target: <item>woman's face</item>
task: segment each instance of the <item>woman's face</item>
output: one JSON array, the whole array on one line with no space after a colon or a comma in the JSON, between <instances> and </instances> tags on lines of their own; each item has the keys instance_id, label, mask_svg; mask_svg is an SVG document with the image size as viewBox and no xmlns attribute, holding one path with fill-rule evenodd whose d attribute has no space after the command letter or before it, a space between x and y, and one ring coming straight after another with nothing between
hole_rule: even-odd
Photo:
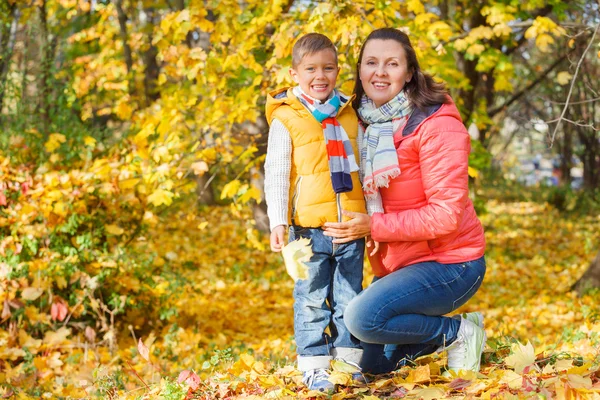
<instances>
[{"instance_id":1,"label":"woman's face","mask_svg":"<svg viewBox=\"0 0 600 400\"><path fill-rule=\"evenodd\" d=\"M408 71L408 65L404 48L399 42L392 40L373 39L368 41L365 45L362 58L360 61L360 67L359 74L365 94L372 100L378 108L395 97L412 78L412 72Z\"/></svg>"}]
</instances>

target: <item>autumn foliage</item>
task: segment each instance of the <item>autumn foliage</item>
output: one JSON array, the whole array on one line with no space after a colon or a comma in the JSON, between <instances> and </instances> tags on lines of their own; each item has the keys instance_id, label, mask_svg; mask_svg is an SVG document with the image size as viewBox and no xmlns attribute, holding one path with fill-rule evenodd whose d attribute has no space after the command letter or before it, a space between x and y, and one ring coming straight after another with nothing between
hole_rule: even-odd
<instances>
[{"instance_id":1,"label":"autumn foliage","mask_svg":"<svg viewBox=\"0 0 600 400\"><path fill-rule=\"evenodd\" d=\"M271 254L252 207L262 202L260 179L265 143L264 99L267 91L290 83L287 72L294 37L313 30L327 34L340 49L340 89L352 92L353 70L361 40L374 28L391 25L408 30L423 68L448 84L466 121L483 132L470 161L470 175L478 179L473 191L486 229L488 273L479 294L460 311L484 311L489 341L481 374L441 377L445 354L424 358L387 376L369 377L369 385L353 385L347 364L335 363L333 378L341 387L334 399L497 397L593 398L600 396L598 291L577 297L570 289L598 250L598 214L564 215L546 202L522 202L485 179L490 165L489 141L498 134L498 113L510 106L513 93L535 81L514 53L527 45L527 54L541 62L563 48L578 48L582 34L569 41L572 25L564 24L586 2L534 1L457 4L450 10L441 2L349 1L323 2L268 1L157 1L0 0L0 398L214 399L323 397L306 391L294 366L291 279L286 273L280 255ZM552 88L568 85L573 77L561 63L544 76ZM213 205L199 204L197 195L210 195ZM365 286L371 278L367 264Z\"/></svg>"}]
</instances>

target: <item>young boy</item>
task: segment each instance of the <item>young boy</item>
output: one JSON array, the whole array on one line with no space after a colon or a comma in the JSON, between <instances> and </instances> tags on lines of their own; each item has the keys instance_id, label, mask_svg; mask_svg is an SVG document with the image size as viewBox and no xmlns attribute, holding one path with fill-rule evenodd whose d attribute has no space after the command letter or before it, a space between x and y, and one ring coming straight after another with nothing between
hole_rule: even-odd
<instances>
[{"instance_id":1,"label":"young boy","mask_svg":"<svg viewBox=\"0 0 600 400\"><path fill-rule=\"evenodd\" d=\"M330 362L334 358L356 365L360 362L362 351L358 340L349 333L343 321L344 311L349 301L361 291L364 250L364 239L342 244L333 244L331 237L324 236L321 227L326 222L342 222L342 210L365 213L365 203L358 175L356 139L358 124L350 99L334 89L339 71L336 48L326 36L314 32L300 38L293 47L290 74L297 86L274 91L267 97L266 114L270 127L265 168L265 191L271 230L271 249L278 253L284 245L285 231L289 225L289 242L302 238L310 238L314 255L307 264L309 278L296 281L294 292L294 326L298 357L298 369L303 372L303 381L310 390L333 391L336 386L328 381ZM329 325L331 336L324 333Z\"/></svg>"}]
</instances>

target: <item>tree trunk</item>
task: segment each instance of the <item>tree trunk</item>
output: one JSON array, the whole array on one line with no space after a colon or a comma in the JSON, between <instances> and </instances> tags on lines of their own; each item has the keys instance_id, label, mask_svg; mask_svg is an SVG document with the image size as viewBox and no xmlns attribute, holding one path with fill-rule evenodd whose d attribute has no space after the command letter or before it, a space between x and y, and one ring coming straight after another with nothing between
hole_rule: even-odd
<instances>
[{"instance_id":1,"label":"tree trunk","mask_svg":"<svg viewBox=\"0 0 600 400\"><path fill-rule=\"evenodd\" d=\"M572 133L572 129L564 129L564 136L561 145L561 155L560 170L561 184L566 184L564 185L570 186L571 182L571 173L573 153Z\"/></svg>"},{"instance_id":2,"label":"tree trunk","mask_svg":"<svg viewBox=\"0 0 600 400\"><path fill-rule=\"evenodd\" d=\"M154 9L150 8L144 10L147 17L148 25L147 24L148 34L148 49L144 53L143 58L145 66L144 87L147 107L161 96L157 87L157 80L160 72L160 68L157 61L158 50L156 48L152 43L154 26L159 25L160 19Z\"/></svg>"},{"instance_id":3,"label":"tree trunk","mask_svg":"<svg viewBox=\"0 0 600 400\"><path fill-rule=\"evenodd\" d=\"M579 295L583 294L588 290L592 288L596 288L600 287L600 251L592 262L590 266L586 271L573 286L572 290L576 290Z\"/></svg>"},{"instance_id":4,"label":"tree trunk","mask_svg":"<svg viewBox=\"0 0 600 400\"><path fill-rule=\"evenodd\" d=\"M20 10L16 5L12 5L10 11L12 15L12 21L10 27L7 32L2 32L2 38L0 38L0 114L2 113L4 97L6 92L8 83L7 78L16 38L16 34L18 26L18 22L20 17Z\"/></svg>"},{"instance_id":5,"label":"tree trunk","mask_svg":"<svg viewBox=\"0 0 600 400\"><path fill-rule=\"evenodd\" d=\"M253 216L258 230L266 233L270 232L270 223L268 218L266 201L264 191L264 163L255 166L250 170L251 176L250 183L260 191L261 195L261 201L253 204ZM267 150L268 136L268 124L264 115L264 114L255 122L253 127L258 130L258 133L248 132L257 136L255 142L258 149L256 157L259 157L265 155Z\"/></svg>"},{"instance_id":6,"label":"tree trunk","mask_svg":"<svg viewBox=\"0 0 600 400\"><path fill-rule=\"evenodd\" d=\"M129 77L129 92L132 96L135 92L135 81L133 75L133 64L132 53L131 48L128 41L128 37L127 22L128 18L123 8L123 0L115 0L114 3L117 11L118 19L120 30L120 35L123 46L124 57L127 70Z\"/></svg>"},{"instance_id":7,"label":"tree trunk","mask_svg":"<svg viewBox=\"0 0 600 400\"><path fill-rule=\"evenodd\" d=\"M50 69L51 65L49 36L47 22L46 0L42 0L42 4L38 6L40 21L41 48L40 50L41 60L40 67L41 65L39 103L39 107L41 118L43 132L47 134L50 127L49 92Z\"/></svg>"}]
</instances>

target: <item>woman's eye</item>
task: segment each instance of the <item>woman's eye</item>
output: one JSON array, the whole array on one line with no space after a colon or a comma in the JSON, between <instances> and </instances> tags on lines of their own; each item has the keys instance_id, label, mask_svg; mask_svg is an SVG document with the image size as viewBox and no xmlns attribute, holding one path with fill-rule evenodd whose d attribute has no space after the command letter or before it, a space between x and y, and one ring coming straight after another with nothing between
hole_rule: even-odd
<instances>
[{"instance_id":1,"label":"woman's eye","mask_svg":"<svg viewBox=\"0 0 600 400\"><path fill-rule=\"evenodd\" d=\"M391 63L387 64L393 67L399 66L398 65L398 63L394 62L389 62Z\"/></svg>"},{"instance_id":2,"label":"woman's eye","mask_svg":"<svg viewBox=\"0 0 600 400\"><path fill-rule=\"evenodd\" d=\"M375 65L375 62L373 61L369 61L368 60L367 65Z\"/></svg>"}]
</instances>

